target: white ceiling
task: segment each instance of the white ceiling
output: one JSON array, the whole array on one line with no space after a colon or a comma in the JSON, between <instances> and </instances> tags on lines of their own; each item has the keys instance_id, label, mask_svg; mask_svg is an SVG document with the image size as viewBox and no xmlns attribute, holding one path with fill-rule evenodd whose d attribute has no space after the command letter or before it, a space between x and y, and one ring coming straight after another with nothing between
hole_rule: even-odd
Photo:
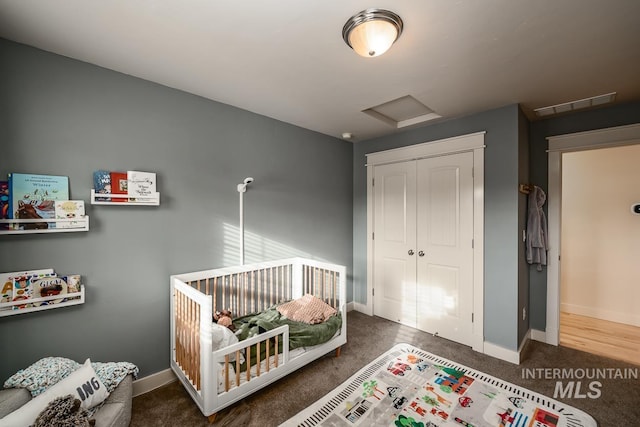
<instances>
[{"instance_id":1,"label":"white ceiling","mask_svg":"<svg viewBox=\"0 0 640 427\"><path fill-rule=\"evenodd\" d=\"M0 37L25 44L172 87L338 138L345 132L352 132L355 142L399 131L361 111L409 94L431 108L445 120L518 102L531 119L532 109L617 91L616 103L640 100L640 0L378 0L331 0L0 0ZM385 55L375 58L361 58L345 44L340 33L347 18L369 7L390 9L401 16L405 25L403 35Z\"/></svg>"}]
</instances>

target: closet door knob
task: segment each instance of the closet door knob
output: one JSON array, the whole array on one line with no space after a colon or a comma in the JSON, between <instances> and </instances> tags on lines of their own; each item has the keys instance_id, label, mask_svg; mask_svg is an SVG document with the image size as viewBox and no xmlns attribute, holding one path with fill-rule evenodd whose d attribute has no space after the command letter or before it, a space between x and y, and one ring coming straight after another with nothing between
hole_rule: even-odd
<instances>
[{"instance_id":1,"label":"closet door knob","mask_svg":"<svg viewBox=\"0 0 640 427\"><path fill-rule=\"evenodd\" d=\"M422 257L425 255L425 252L421 250L418 252L418 254L421 258Z\"/></svg>"},{"instance_id":2,"label":"closet door knob","mask_svg":"<svg viewBox=\"0 0 640 427\"><path fill-rule=\"evenodd\" d=\"M408 252L408 255L412 256L415 253L414 250L410 249Z\"/></svg>"}]
</instances>

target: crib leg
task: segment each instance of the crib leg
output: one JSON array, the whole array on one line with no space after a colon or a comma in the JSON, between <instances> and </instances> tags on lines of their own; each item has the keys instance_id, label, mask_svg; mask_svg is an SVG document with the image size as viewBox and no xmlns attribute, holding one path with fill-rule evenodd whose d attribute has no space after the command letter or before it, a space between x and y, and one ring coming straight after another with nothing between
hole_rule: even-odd
<instances>
[{"instance_id":1,"label":"crib leg","mask_svg":"<svg viewBox=\"0 0 640 427\"><path fill-rule=\"evenodd\" d=\"M208 416L209 425L210 424L216 423L215 422L215 421L217 413L215 413Z\"/></svg>"},{"instance_id":2,"label":"crib leg","mask_svg":"<svg viewBox=\"0 0 640 427\"><path fill-rule=\"evenodd\" d=\"M336 358L340 357L341 351L341 347L338 347L336 350Z\"/></svg>"}]
</instances>

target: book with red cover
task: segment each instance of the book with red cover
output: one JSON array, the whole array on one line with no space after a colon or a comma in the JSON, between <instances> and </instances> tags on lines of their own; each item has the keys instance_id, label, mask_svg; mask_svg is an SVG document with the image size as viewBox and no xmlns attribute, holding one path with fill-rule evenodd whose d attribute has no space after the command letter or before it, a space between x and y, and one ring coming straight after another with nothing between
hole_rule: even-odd
<instances>
[{"instance_id":1,"label":"book with red cover","mask_svg":"<svg viewBox=\"0 0 640 427\"><path fill-rule=\"evenodd\" d=\"M128 194L128 180L126 172L120 172L110 171L111 183L111 194ZM129 200L127 198L113 197L111 202L126 202Z\"/></svg>"}]
</instances>

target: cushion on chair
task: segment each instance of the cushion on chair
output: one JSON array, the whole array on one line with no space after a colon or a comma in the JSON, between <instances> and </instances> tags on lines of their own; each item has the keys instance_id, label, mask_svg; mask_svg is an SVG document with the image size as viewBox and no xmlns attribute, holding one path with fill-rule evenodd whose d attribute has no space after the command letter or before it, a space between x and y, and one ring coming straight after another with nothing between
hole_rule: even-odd
<instances>
[{"instance_id":1,"label":"cushion on chair","mask_svg":"<svg viewBox=\"0 0 640 427\"><path fill-rule=\"evenodd\" d=\"M0 390L0 418L1 418L19 408L31 400L31 395L27 389L21 388L15 389L6 389Z\"/></svg>"}]
</instances>

